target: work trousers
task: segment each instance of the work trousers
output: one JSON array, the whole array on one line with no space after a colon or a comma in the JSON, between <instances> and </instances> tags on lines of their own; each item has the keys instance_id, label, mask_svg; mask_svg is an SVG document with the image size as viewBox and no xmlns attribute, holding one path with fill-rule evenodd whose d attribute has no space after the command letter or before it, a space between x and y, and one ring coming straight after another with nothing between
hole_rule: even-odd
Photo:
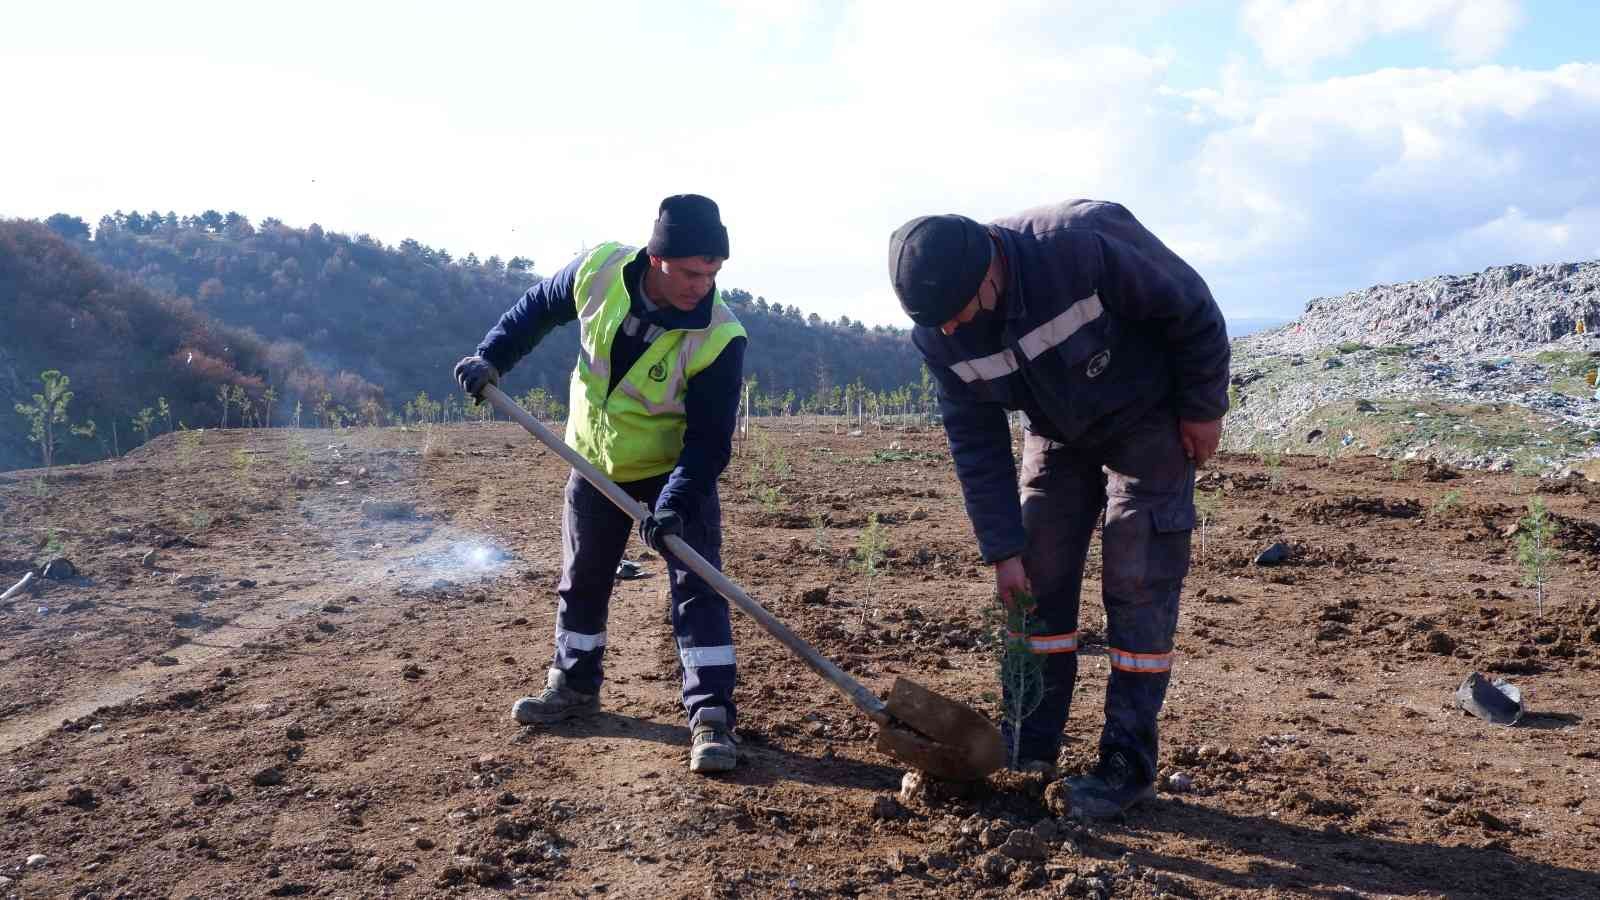
<instances>
[{"instance_id":1,"label":"work trousers","mask_svg":"<svg viewBox=\"0 0 1600 900\"><path fill-rule=\"evenodd\" d=\"M563 570L558 588L559 602L552 667L565 673L568 686L583 693L597 693L602 682L608 611L617 568L635 527L635 521L574 471L566 487L563 520ZM682 669L683 702L692 726L711 710L711 720L735 724L735 659L727 601L670 553L665 558L670 587L670 617ZM695 517L685 519L682 538L714 567L720 568L720 505L714 489ZM667 474L620 485L630 496L653 509L667 478Z\"/></svg>"},{"instance_id":2,"label":"work trousers","mask_svg":"<svg viewBox=\"0 0 1600 900\"><path fill-rule=\"evenodd\" d=\"M1025 438L1021 478L1021 508L1027 538L1023 561L1037 604L1037 621L1029 630L1031 647L1042 656L1045 692L1041 704L1024 719L1018 736L1006 729L1008 743L1021 739L1020 758L1055 760L1070 708L1078 664L1080 595L1088 548L1102 511L1106 514L1102 541L1102 592L1107 622L1106 651L1111 666L1100 746L1101 757L1120 750L1152 780L1157 770L1157 719L1169 684L1181 586L1189 565L1191 532L1194 525L1194 466L1182 448L1175 414L1164 411L1150 415L1120 437L1091 448L1068 447L1028 432Z\"/></svg>"}]
</instances>

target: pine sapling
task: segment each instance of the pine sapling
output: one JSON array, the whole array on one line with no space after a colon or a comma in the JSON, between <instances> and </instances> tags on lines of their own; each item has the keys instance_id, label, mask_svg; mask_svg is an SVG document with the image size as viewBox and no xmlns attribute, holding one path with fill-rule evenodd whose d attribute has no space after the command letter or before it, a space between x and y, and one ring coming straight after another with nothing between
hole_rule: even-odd
<instances>
[{"instance_id":1,"label":"pine sapling","mask_svg":"<svg viewBox=\"0 0 1600 900\"><path fill-rule=\"evenodd\" d=\"M1555 551L1553 545L1556 527L1541 498L1533 497L1528 504L1529 513L1519 520L1516 537L1517 549L1516 557L1523 570L1523 585L1535 588L1537 616L1542 620L1543 608L1543 589L1549 578L1551 568L1555 560Z\"/></svg>"},{"instance_id":2,"label":"pine sapling","mask_svg":"<svg viewBox=\"0 0 1600 900\"><path fill-rule=\"evenodd\" d=\"M997 669L1002 690L1001 703L1003 720L1009 725L1012 738L1010 767L1016 770L1020 763L1020 729L1026 718L1041 705L1044 697L1044 657L1034 651L1029 641L1029 633L1037 623L1035 599L1029 594L1019 593L1012 604L1005 604L998 596L989 616L991 640L998 650Z\"/></svg>"},{"instance_id":3,"label":"pine sapling","mask_svg":"<svg viewBox=\"0 0 1600 900\"><path fill-rule=\"evenodd\" d=\"M869 513L866 527L862 531L855 551L856 559L854 568L866 577L866 600L862 607L862 622L866 621L868 608L873 597L874 583L881 569L887 546L887 529L880 523L877 512Z\"/></svg>"}]
</instances>

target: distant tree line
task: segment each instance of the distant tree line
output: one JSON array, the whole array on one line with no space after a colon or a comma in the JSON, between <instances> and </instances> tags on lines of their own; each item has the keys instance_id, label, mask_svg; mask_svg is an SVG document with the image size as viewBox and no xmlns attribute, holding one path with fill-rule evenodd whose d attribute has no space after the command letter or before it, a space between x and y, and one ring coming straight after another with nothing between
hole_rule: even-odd
<instances>
[{"instance_id":1,"label":"distant tree line","mask_svg":"<svg viewBox=\"0 0 1600 900\"><path fill-rule=\"evenodd\" d=\"M271 217L256 225L240 213L209 210L196 214L118 212L102 217L85 246L102 262L129 273L156 290L194 298L199 308L231 325L248 327L265 338L299 341L323 366L360 373L394 397L412 397L421 390L439 396L451 390L450 368L459 356L469 353L500 314L539 278L529 258L454 254L409 238L392 247L369 235L325 231L317 224L294 229ZM844 315L834 323L739 289L725 289L725 295L752 335L746 369L770 389L810 397L859 381L875 391L916 381L920 360L903 331L879 326L871 328ZM576 350L576 328L555 333L520 363L508 379L508 388L518 392L537 387L564 398ZM51 217L52 227L70 237L85 238L90 230L81 220Z\"/></svg>"},{"instance_id":2,"label":"distant tree line","mask_svg":"<svg viewBox=\"0 0 1600 900\"><path fill-rule=\"evenodd\" d=\"M60 212L43 222L0 221L0 276L18 285L16 308L0 309L0 383L9 402L23 402L41 387L35 373L57 369L71 376L84 417L101 422L93 438L68 438L59 455L65 462L120 451L182 423L190 427L365 424L460 420L485 413L462 404L449 372L455 360L472 349L502 312L539 278L529 258L453 254L409 238L392 247L367 234L349 235L215 210L186 215L153 211L106 214L94 225ZM905 332L841 317L836 323L737 288L723 291L751 335L746 367L760 411L865 411L864 396L875 405L910 405L909 392L926 377ZM551 418L563 413L576 347L576 327L552 334L506 377L505 387ZM25 437L0 441L0 466L20 465L27 452Z\"/></svg>"}]
</instances>

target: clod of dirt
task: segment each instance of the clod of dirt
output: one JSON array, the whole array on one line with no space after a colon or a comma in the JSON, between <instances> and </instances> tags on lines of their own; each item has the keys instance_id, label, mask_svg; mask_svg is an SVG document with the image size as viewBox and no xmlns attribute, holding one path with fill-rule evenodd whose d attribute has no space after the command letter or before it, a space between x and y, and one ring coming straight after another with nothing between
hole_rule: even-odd
<instances>
[{"instance_id":1,"label":"clod of dirt","mask_svg":"<svg viewBox=\"0 0 1600 900\"><path fill-rule=\"evenodd\" d=\"M1024 829L1016 829L1010 833L1005 842L998 848L999 852L1014 860L1041 860L1048 856L1049 849L1045 842L1032 832Z\"/></svg>"},{"instance_id":2,"label":"clod of dirt","mask_svg":"<svg viewBox=\"0 0 1600 900\"><path fill-rule=\"evenodd\" d=\"M195 806L205 806L215 803L219 804L233 801L234 795L230 788L225 784L218 783L204 786L193 793L192 800Z\"/></svg>"},{"instance_id":3,"label":"clod of dirt","mask_svg":"<svg viewBox=\"0 0 1600 900\"><path fill-rule=\"evenodd\" d=\"M1432 631L1422 641L1423 648L1429 652L1439 654L1450 654L1454 652L1458 645L1457 641L1447 633L1442 631Z\"/></svg>"},{"instance_id":4,"label":"clod of dirt","mask_svg":"<svg viewBox=\"0 0 1600 900\"><path fill-rule=\"evenodd\" d=\"M362 500L360 510L363 518L371 520L377 520L411 518L415 515L415 504L401 501L382 501L371 498Z\"/></svg>"},{"instance_id":5,"label":"clod of dirt","mask_svg":"<svg viewBox=\"0 0 1600 900\"><path fill-rule=\"evenodd\" d=\"M1060 817L1067 817L1071 814L1070 794L1065 781L1055 781L1046 786L1043 797L1044 803L1053 815Z\"/></svg>"},{"instance_id":6,"label":"clod of dirt","mask_svg":"<svg viewBox=\"0 0 1600 900\"><path fill-rule=\"evenodd\" d=\"M175 657L168 655L163 655L153 658L151 661L153 665L160 667L169 667L179 665L179 660Z\"/></svg>"},{"instance_id":7,"label":"clod of dirt","mask_svg":"<svg viewBox=\"0 0 1600 900\"><path fill-rule=\"evenodd\" d=\"M302 725L298 723L291 723L286 729L285 736L292 741L301 741L305 739L308 734Z\"/></svg>"},{"instance_id":8,"label":"clod of dirt","mask_svg":"<svg viewBox=\"0 0 1600 900\"><path fill-rule=\"evenodd\" d=\"M57 557L48 562L41 573L44 578L60 581L70 580L78 576L78 569L71 561L63 557Z\"/></svg>"},{"instance_id":9,"label":"clod of dirt","mask_svg":"<svg viewBox=\"0 0 1600 900\"><path fill-rule=\"evenodd\" d=\"M92 808L97 802L94 793L89 789L77 786L67 788L64 801L66 805L87 809Z\"/></svg>"},{"instance_id":10,"label":"clod of dirt","mask_svg":"<svg viewBox=\"0 0 1600 900\"><path fill-rule=\"evenodd\" d=\"M252 778L252 782L258 787L267 787L279 785L284 781L285 775L281 768L275 766L271 766L256 773Z\"/></svg>"},{"instance_id":11,"label":"clod of dirt","mask_svg":"<svg viewBox=\"0 0 1600 900\"><path fill-rule=\"evenodd\" d=\"M149 569L155 569L158 565L159 555L159 551L152 549L143 554L140 563L142 567Z\"/></svg>"},{"instance_id":12,"label":"clod of dirt","mask_svg":"<svg viewBox=\"0 0 1600 900\"><path fill-rule=\"evenodd\" d=\"M997 851L988 851L975 861L974 866L980 877L992 884L1001 884L1008 881L1017 864L1017 862Z\"/></svg>"},{"instance_id":13,"label":"clod of dirt","mask_svg":"<svg viewBox=\"0 0 1600 900\"><path fill-rule=\"evenodd\" d=\"M1276 542L1263 550L1254 558L1254 564L1258 566L1270 566L1279 564L1287 560L1290 555L1290 548L1288 544L1281 542Z\"/></svg>"},{"instance_id":14,"label":"clod of dirt","mask_svg":"<svg viewBox=\"0 0 1600 900\"><path fill-rule=\"evenodd\" d=\"M425 674L425 670L421 667L413 663L409 663L400 670L402 677L408 680L415 680L419 679Z\"/></svg>"},{"instance_id":15,"label":"clod of dirt","mask_svg":"<svg viewBox=\"0 0 1600 900\"><path fill-rule=\"evenodd\" d=\"M874 800L869 814L872 819L881 820L891 820L903 817L907 812L893 795L878 795Z\"/></svg>"},{"instance_id":16,"label":"clod of dirt","mask_svg":"<svg viewBox=\"0 0 1600 900\"><path fill-rule=\"evenodd\" d=\"M825 584L816 584L803 588L799 596L801 602L814 605L823 605L827 603L832 586Z\"/></svg>"},{"instance_id":17,"label":"clod of dirt","mask_svg":"<svg viewBox=\"0 0 1600 900\"><path fill-rule=\"evenodd\" d=\"M435 848L436 844L433 839L426 837L417 837L414 842L417 849L424 850L430 850Z\"/></svg>"}]
</instances>

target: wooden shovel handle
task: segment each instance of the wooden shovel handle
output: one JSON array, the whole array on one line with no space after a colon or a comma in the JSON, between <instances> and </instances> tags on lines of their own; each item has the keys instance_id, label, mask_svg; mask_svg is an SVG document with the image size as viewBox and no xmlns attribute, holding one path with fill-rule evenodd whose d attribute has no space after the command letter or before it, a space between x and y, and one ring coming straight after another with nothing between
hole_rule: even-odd
<instances>
[{"instance_id":1,"label":"wooden shovel handle","mask_svg":"<svg viewBox=\"0 0 1600 900\"><path fill-rule=\"evenodd\" d=\"M880 724L886 724L890 718L883 701L800 638L739 586L720 572L677 535L667 535L664 542L681 563L745 613L819 675L834 685L860 710ZM492 383L484 388L482 397L500 412L512 419L565 460L584 478L607 496L615 505L637 521L643 521L651 511L631 496Z\"/></svg>"}]
</instances>

